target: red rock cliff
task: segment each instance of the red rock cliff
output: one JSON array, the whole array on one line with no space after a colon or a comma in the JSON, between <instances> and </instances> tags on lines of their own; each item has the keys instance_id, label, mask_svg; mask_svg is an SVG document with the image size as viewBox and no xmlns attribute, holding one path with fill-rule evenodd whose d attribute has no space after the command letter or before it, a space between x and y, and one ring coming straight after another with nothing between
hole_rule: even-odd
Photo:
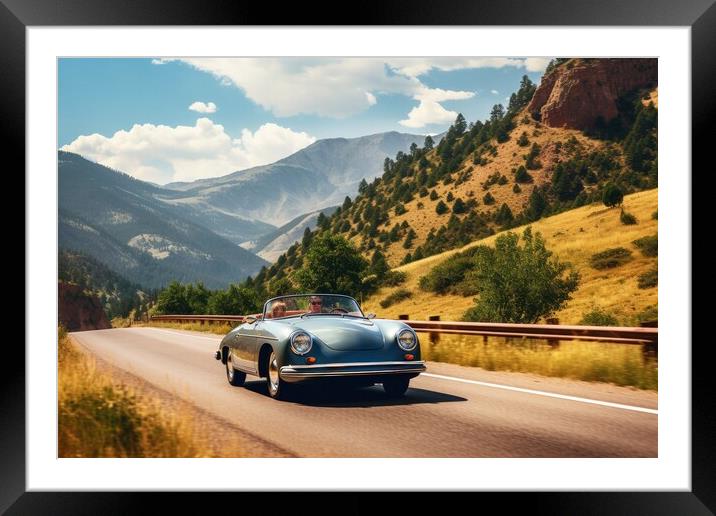
<instances>
[{"instance_id":1,"label":"red rock cliff","mask_svg":"<svg viewBox=\"0 0 716 516\"><path fill-rule=\"evenodd\" d=\"M582 130L592 128L600 116L607 122L618 115L617 100L622 94L635 89L655 87L657 83L657 59L635 58L616 58L614 59L573 59L556 68L542 78L541 82L527 108L534 118L551 127L563 127Z\"/></svg>"},{"instance_id":2,"label":"red rock cliff","mask_svg":"<svg viewBox=\"0 0 716 516\"><path fill-rule=\"evenodd\" d=\"M84 292L82 288L76 285L58 282L58 315L59 323L63 325L68 331L79 331L101 329L106 329L112 327L98 299Z\"/></svg>"}]
</instances>

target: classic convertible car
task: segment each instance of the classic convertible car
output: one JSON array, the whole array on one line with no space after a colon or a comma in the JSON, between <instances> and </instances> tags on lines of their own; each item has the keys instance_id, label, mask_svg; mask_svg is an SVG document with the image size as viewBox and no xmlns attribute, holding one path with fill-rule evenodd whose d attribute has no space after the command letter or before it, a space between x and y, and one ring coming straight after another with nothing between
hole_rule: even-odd
<instances>
[{"instance_id":1,"label":"classic convertible car","mask_svg":"<svg viewBox=\"0 0 716 516\"><path fill-rule=\"evenodd\" d=\"M410 379L425 371L425 363L421 361L419 341L414 331L407 325L399 321L374 319L374 314L364 315L355 299L345 295L325 294L285 295L270 299L264 305L263 313L247 317L244 323L234 329L223 338L214 356L224 364L228 381L233 386L243 385L247 374L267 378L268 392L272 398L284 399L290 390L298 383L337 379L362 385L381 383L389 396L400 397L407 391Z\"/></svg>"}]
</instances>

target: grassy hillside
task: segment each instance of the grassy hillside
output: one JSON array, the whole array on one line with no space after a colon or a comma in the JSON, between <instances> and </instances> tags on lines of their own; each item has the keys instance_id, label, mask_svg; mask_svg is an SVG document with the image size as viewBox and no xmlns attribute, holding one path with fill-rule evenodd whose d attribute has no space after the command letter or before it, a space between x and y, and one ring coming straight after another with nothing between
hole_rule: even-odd
<instances>
[{"instance_id":1,"label":"grassy hillside","mask_svg":"<svg viewBox=\"0 0 716 516\"><path fill-rule=\"evenodd\" d=\"M618 319L620 324L634 324L636 315L648 307L657 304L657 287L638 289L637 277L655 267L656 258L645 257L632 242L639 238L657 234L657 221L651 217L658 210L658 188L625 196L624 204L626 211L636 216L637 225L623 225L620 221L620 209L606 208L602 203L589 205L531 223L533 230L541 232L549 249L562 260L571 262L581 275L580 286L564 309L557 314L561 324L577 324L585 313L596 307L612 312ZM441 295L421 290L418 284L420 278L438 264L458 252L480 244L492 245L499 234L473 242L462 248L449 251L395 268L408 275L404 285L382 289L362 302L364 310L374 312L380 317L395 318L400 314L407 314L414 319L426 319L431 315L440 315L443 320L459 320L464 312L473 305L473 296ZM615 247L623 247L632 251L632 260L622 266L603 271L592 268L589 262L593 254ZM401 288L412 292L412 296L383 309L378 303ZM521 234L524 226L510 230Z\"/></svg>"}]
</instances>

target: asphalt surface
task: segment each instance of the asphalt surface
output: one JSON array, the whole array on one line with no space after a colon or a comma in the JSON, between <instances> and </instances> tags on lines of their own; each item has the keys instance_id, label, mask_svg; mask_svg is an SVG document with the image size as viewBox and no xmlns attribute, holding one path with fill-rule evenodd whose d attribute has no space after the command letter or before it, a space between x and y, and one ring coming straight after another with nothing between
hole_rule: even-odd
<instances>
[{"instance_id":1,"label":"asphalt surface","mask_svg":"<svg viewBox=\"0 0 716 516\"><path fill-rule=\"evenodd\" d=\"M411 381L411 387L403 399L388 399L381 386L355 390L327 389L309 389L290 402L277 401L267 397L265 380L249 376L244 387L232 387L227 383L223 364L212 357L221 337L205 333L153 328L129 328L72 333L73 338L84 348L101 359L175 395L267 444L265 456L288 455L312 457L657 457L657 393L608 385L514 373L492 372L476 368L429 362L426 373Z\"/></svg>"}]
</instances>

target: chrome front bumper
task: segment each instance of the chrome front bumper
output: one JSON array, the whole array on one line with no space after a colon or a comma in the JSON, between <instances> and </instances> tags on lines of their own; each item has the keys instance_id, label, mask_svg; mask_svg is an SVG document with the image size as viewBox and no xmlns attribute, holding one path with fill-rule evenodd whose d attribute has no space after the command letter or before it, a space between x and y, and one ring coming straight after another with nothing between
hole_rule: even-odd
<instances>
[{"instance_id":1,"label":"chrome front bumper","mask_svg":"<svg viewBox=\"0 0 716 516\"><path fill-rule=\"evenodd\" d=\"M389 361L385 362L365 362L322 364L281 366L279 373L281 378L289 380L294 379L338 377L373 376L400 374L408 374L417 375L426 370L425 361L410 362L406 361Z\"/></svg>"}]
</instances>

